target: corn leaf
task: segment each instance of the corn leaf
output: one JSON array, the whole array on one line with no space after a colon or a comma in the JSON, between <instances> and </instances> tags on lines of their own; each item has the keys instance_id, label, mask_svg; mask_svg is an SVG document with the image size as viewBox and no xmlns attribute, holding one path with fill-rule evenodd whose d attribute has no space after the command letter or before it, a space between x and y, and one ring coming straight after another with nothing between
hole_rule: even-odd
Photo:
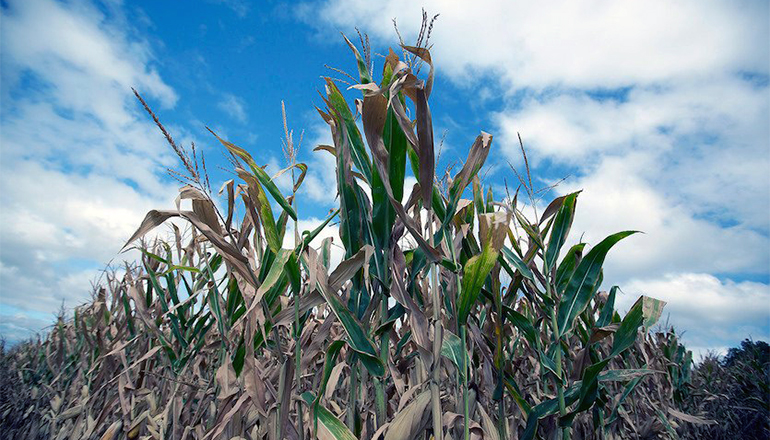
<instances>
[{"instance_id":1,"label":"corn leaf","mask_svg":"<svg viewBox=\"0 0 770 440\"><path fill-rule=\"evenodd\" d=\"M569 282L559 305L557 319L559 333L556 337L560 338L571 330L576 317L586 308L595 293L596 284L600 276L602 265L609 250L618 242L624 238L636 233L636 231L625 231L611 235L594 247L589 252L580 262Z\"/></svg>"},{"instance_id":2,"label":"corn leaf","mask_svg":"<svg viewBox=\"0 0 770 440\"><path fill-rule=\"evenodd\" d=\"M421 426L423 417L431 400L430 392L427 390L421 393L410 403L395 415L385 436L384 440L409 440L416 437Z\"/></svg>"},{"instance_id":3,"label":"corn leaf","mask_svg":"<svg viewBox=\"0 0 770 440\"><path fill-rule=\"evenodd\" d=\"M317 438L321 440L358 440L355 436L344 424L327 409L323 405L318 405L315 409L314 417L318 420ZM308 405L312 404L315 398L311 392L304 392L302 397Z\"/></svg>"},{"instance_id":4,"label":"corn leaf","mask_svg":"<svg viewBox=\"0 0 770 440\"><path fill-rule=\"evenodd\" d=\"M566 240L574 218L576 201L578 193L576 192L565 197L561 206L557 214L552 228L549 242L546 249L545 258L545 271L550 272L558 258L560 251Z\"/></svg>"},{"instance_id":5,"label":"corn leaf","mask_svg":"<svg viewBox=\"0 0 770 440\"><path fill-rule=\"evenodd\" d=\"M268 174L260 167L256 163L248 152L241 148L221 138L208 127L207 128L231 153L245 161L249 166L253 174L271 195L275 200L289 215L292 219L297 220L296 213L290 203L286 200Z\"/></svg>"}]
</instances>

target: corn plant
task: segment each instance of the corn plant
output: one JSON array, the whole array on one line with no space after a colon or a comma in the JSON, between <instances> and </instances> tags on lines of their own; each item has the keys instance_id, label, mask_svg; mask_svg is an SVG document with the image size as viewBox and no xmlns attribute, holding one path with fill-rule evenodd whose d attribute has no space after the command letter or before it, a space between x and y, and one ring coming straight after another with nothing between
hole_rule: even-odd
<instances>
[{"instance_id":1,"label":"corn plant","mask_svg":"<svg viewBox=\"0 0 770 440\"><path fill-rule=\"evenodd\" d=\"M344 93L331 78L326 79L320 116L328 125L334 145L317 146L318 154L334 155L339 206L315 230L297 232L298 195L308 168L297 161L293 134L285 124L286 169L271 177L249 152L211 132L229 156L236 178L225 182L218 195L212 192L201 156L177 144L137 92L137 96L181 160L184 169L171 173L182 182L176 209L150 211L126 245L141 250L140 262L107 272L105 282L96 288L93 303L77 309L73 320L61 320L35 354L18 357L35 366L36 382L50 382L43 393L50 404L34 403L37 431L18 429L18 437L86 438L279 439L555 438L635 438L641 431L677 438L675 418L689 423L710 422L677 410L678 398L670 389L682 380L670 368L670 354L646 333L660 316L665 303L643 295L623 317L614 309L618 287L602 292L602 265L610 250L635 232L620 231L591 246L583 242L567 247L580 193L558 196L536 215L540 202L528 170L514 194L497 200L478 175L492 148L493 136L483 131L471 140L467 158L457 173L438 180L430 105L435 69L427 43L432 23L425 20L416 46L402 45L402 56L390 49L375 79L370 47L363 41L361 50L345 37L356 61L358 82ZM344 259L333 268L330 253L333 239L316 240L323 229L337 225ZM148 233L174 217L189 225L185 230L172 223L173 238L149 240ZM292 174L292 194L284 195L274 182L284 172ZM631 413L658 421L645 429ZM294 239L285 237L290 223L294 225ZM418 181L410 188L405 184L410 174ZM224 211L214 202L221 195ZM185 199L192 209L179 209Z\"/></svg>"}]
</instances>

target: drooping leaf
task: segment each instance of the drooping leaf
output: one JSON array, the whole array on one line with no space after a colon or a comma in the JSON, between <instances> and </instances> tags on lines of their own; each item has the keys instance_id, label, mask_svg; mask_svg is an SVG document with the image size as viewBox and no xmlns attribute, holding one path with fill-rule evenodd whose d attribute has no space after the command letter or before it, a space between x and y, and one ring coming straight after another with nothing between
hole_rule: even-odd
<instances>
[{"instance_id":1,"label":"drooping leaf","mask_svg":"<svg viewBox=\"0 0 770 440\"><path fill-rule=\"evenodd\" d=\"M150 210L140 226L137 230L125 244L123 249L133 242L164 222L168 219L174 217L181 217L191 222L233 266L237 270L245 277L248 277L250 273L247 266L248 260L234 245L229 242L221 235L215 232L192 211L168 211Z\"/></svg>"},{"instance_id":2,"label":"drooping leaf","mask_svg":"<svg viewBox=\"0 0 770 440\"><path fill-rule=\"evenodd\" d=\"M684 413L669 407L668 410L669 414L670 414L678 419L691 423L702 425L714 425L718 423L714 420L706 419L696 416Z\"/></svg>"},{"instance_id":3,"label":"drooping leaf","mask_svg":"<svg viewBox=\"0 0 770 440\"><path fill-rule=\"evenodd\" d=\"M232 154L245 161L249 166L253 174L260 183L275 200L288 214L292 219L297 220L296 213L290 203L286 200L268 174L260 167L256 163L248 152L241 148L221 138L208 127L207 128Z\"/></svg>"},{"instance_id":4,"label":"drooping leaf","mask_svg":"<svg viewBox=\"0 0 770 440\"><path fill-rule=\"evenodd\" d=\"M621 322L619 328L615 333L612 347L611 356L616 356L632 346L636 338L639 327L648 328L655 323L662 313L662 310L666 303L646 296L640 296Z\"/></svg>"},{"instance_id":5,"label":"drooping leaf","mask_svg":"<svg viewBox=\"0 0 770 440\"><path fill-rule=\"evenodd\" d=\"M315 406L315 412L314 416L318 421L317 437L321 440L358 440L342 421L341 421L322 405ZM309 392L302 393L303 400L309 405L315 400L315 396Z\"/></svg>"},{"instance_id":6,"label":"drooping leaf","mask_svg":"<svg viewBox=\"0 0 770 440\"><path fill-rule=\"evenodd\" d=\"M421 393L409 404L396 414L385 435L385 440L410 440L417 436L424 414L428 408L431 400L431 393L427 390Z\"/></svg>"},{"instance_id":7,"label":"drooping leaf","mask_svg":"<svg viewBox=\"0 0 770 440\"><path fill-rule=\"evenodd\" d=\"M493 135L481 131L470 148L468 156L463 166L458 174L453 179L449 191L449 198L444 219L443 224L448 224L451 219L455 214L456 209L463 192L467 186L482 167L490 151Z\"/></svg>"},{"instance_id":8,"label":"drooping leaf","mask_svg":"<svg viewBox=\"0 0 770 440\"><path fill-rule=\"evenodd\" d=\"M307 247L313 239L315 239L339 212L339 209L337 209L328 216L321 224L311 231L304 231L302 234L302 242L295 251L300 254L302 248Z\"/></svg>"},{"instance_id":9,"label":"drooping leaf","mask_svg":"<svg viewBox=\"0 0 770 440\"><path fill-rule=\"evenodd\" d=\"M540 420L550 415L556 414L559 410L559 399L553 398L543 402L532 408L528 416L525 430L520 439L523 440L533 440L536 435ZM578 387L573 385L565 391L564 396L566 406L574 403L578 396Z\"/></svg>"},{"instance_id":10,"label":"drooping leaf","mask_svg":"<svg viewBox=\"0 0 770 440\"><path fill-rule=\"evenodd\" d=\"M435 164L433 134L432 119L427 100L425 89L419 86L416 90L416 123L419 146L419 153L418 151L420 169L419 176L419 181L421 190L421 194L424 206L430 206L433 189L433 184L435 172Z\"/></svg>"},{"instance_id":11,"label":"drooping leaf","mask_svg":"<svg viewBox=\"0 0 770 440\"><path fill-rule=\"evenodd\" d=\"M520 313L506 306L505 305L506 318L511 321L512 324L521 331L525 338L531 345L534 349L538 347L537 337L538 338L537 332L529 319Z\"/></svg>"},{"instance_id":12,"label":"drooping leaf","mask_svg":"<svg viewBox=\"0 0 770 440\"><path fill-rule=\"evenodd\" d=\"M362 121L366 138L372 153L374 164L381 179L378 183L388 196L392 206L406 228L419 245L433 261L441 261L441 253L425 239L420 231L415 225L413 220L407 213L400 199L396 199L390 183L391 179L388 167L389 155L385 147L383 132L386 126L388 112L387 103L382 94L375 93L365 96L362 108ZM400 163L398 173L401 173ZM403 188L403 178L400 184Z\"/></svg>"},{"instance_id":13,"label":"drooping leaf","mask_svg":"<svg viewBox=\"0 0 770 440\"><path fill-rule=\"evenodd\" d=\"M586 368L583 373L580 391L580 398L577 411L582 411L588 409L596 399L598 388L598 380L611 380L614 376L623 377L628 375L631 370L614 370L605 373L601 373L611 360L631 347L636 339L639 328L643 326L645 322L654 322L659 317L665 302L642 296L632 307L623 319L614 335L612 350L606 358ZM640 370L645 373L651 370Z\"/></svg>"}]
</instances>

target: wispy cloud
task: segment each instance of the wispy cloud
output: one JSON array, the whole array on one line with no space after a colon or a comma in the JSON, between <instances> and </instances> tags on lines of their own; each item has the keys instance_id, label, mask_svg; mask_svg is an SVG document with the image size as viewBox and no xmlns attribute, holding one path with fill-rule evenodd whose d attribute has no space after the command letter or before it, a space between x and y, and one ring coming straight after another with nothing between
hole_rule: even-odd
<instances>
[{"instance_id":1,"label":"wispy cloud","mask_svg":"<svg viewBox=\"0 0 770 440\"><path fill-rule=\"evenodd\" d=\"M250 10L250 3L246 0L207 0L208 2L224 6L233 11L237 16L241 18L246 17Z\"/></svg>"},{"instance_id":2,"label":"wispy cloud","mask_svg":"<svg viewBox=\"0 0 770 440\"><path fill-rule=\"evenodd\" d=\"M248 116L244 100L232 94L225 93L222 98L217 104L218 108L237 121L243 124L248 121Z\"/></svg>"},{"instance_id":3,"label":"wispy cloud","mask_svg":"<svg viewBox=\"0 0 770 440\"><path fill-rule=\"evenodd\" d=\"M174 106L178 96L154 69L151 50L116 18L110 19L100 10L82 3L66 4L45 0L11 1L2 11L2 81L1 164L0 221L3 225L0 236L0 333L19 334L19 325L12 318L22 311L49 316L65 299L69 307L89 297L89 281L96 276L98 268L114 256L148 209L173 199L176 189L162 177L164 168L173 163L161 135L139 110L129 88L136 87L163 109Z\"/></svg>"}]
</instances>

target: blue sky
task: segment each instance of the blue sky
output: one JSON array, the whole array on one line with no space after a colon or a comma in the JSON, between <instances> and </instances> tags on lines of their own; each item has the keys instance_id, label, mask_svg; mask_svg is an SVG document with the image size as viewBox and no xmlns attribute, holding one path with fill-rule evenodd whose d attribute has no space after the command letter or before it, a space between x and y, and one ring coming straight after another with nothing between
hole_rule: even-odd
<instances>
[{"instance_id":1,"label":"blue sky","mask_svg":"<svg viewBox=\"0 0 770 440\"><path fill-rule=\"evenodd\" d=\"M230 176L216 168L224 162L218 146L203 128L207 125L246 149L274 171L282 167L280 102L285 100L291 127L305 133L299 159L311 166L300 201L301 228L316 224L334 204L333 163L325 152L312 153L312 146L330 141L315 110L323 75L335 75L325 64L353 72L355 66L339 32L355 37L355 26L369 34L375 53L397 43L391 19L396 18L407 42L415 38L423 5L430 14L440 13L432 38L437 77L431 104L437 136L447 132L438 169L462 159L479 129L496 135L484 181L498 192L516 181L508 165L522 166L515 133L522 133L539 187L569 176L551 195L582 189L573 234L592 243L617 230L636 229L644 231L610 254L605 279L622 287L621 309L642 293L668 301L669 317L696 351L723 350L748 336L767 339L770 329L770 13L765 1L712 2L702 1L556 2L548 8L532 2L477 0L470 9L464 2L412 1L369 2L338 0L305 3L225 1L105 1L3 0L0 46L0 334L12 342L46 328L63 299L69 308L86 300L99 268L112 259L148 209L172 207L178 185L163 172L176 164L170 150L130 93L133 86L143 94L179 142L194 142L205 152L214 187Z\"/></svg>"}]
</instances>

